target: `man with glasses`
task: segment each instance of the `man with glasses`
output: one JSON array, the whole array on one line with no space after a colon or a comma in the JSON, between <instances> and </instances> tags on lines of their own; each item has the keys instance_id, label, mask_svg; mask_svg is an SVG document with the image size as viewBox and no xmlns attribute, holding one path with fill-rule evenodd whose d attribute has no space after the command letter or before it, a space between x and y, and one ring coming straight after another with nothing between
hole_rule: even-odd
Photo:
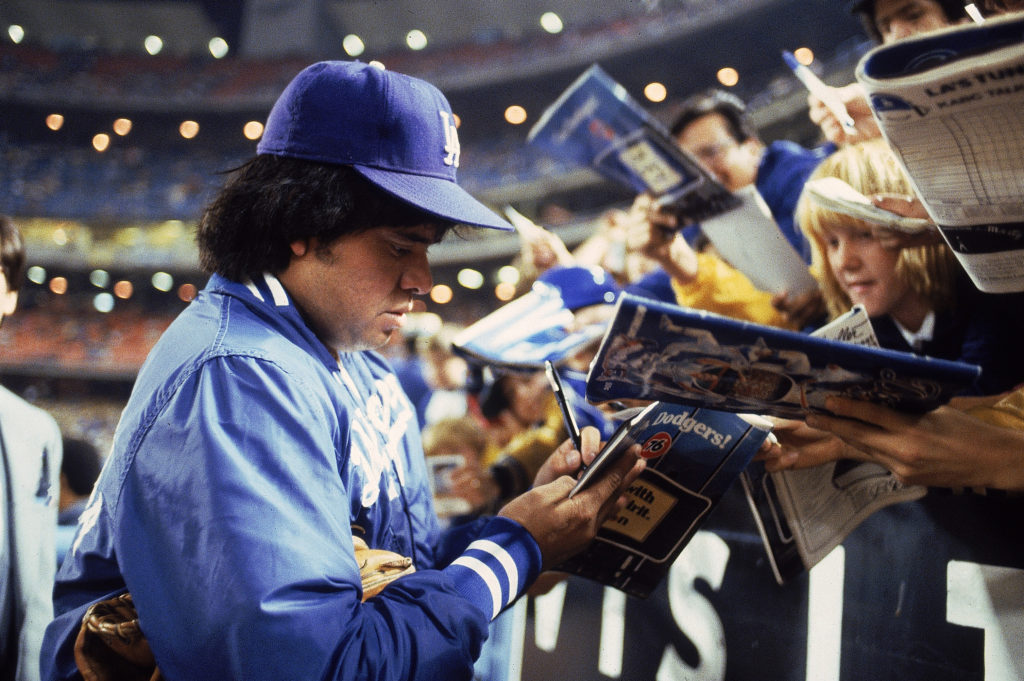
<instances>
[{"instance_id":1,"label":"man with glasses","mask_svg":"<svg viewBox=\"0 0 1024 681\"><path fill-rule=\"evenodd\" d=\"M745 104L737 97L727 92L713 89L687 100L671 128L671 133L681 147L695 157L700 164L731 192L753 184L765 200L782 233L807 263L811 262L809 245L794 222L795 207L807 177L834 148L830 145L808 150L793 142L782 140L766 145L747 116Z\"/></svg>"},{"instance_id":2,"label":"man with glasses","mask_svg":"<svg viewBox=\"0 0 1024 681\"><path fill-rule=\"evenodd\" d=\"M764 144L746 113L746 107L740 99L724 91L712 89L686 100L669 130L680 147L692 155L703 168L731 192L753 184L768 206L782 234L806 263L810 263L810 246L794 222L794 211L805 181L814 169L835 147L829 144L812 151L786 140ZM654 208L649 196L639 196L631 210L628 225L630 245L660 264L661 268L647 275L634 286L642 293L667 288L660 280L671 279L674 302L754 322L796 329L817 325L824 310L818 290L796 295L775 295L756 289L746 277L714 254L701 252L706 239L697 225L679 226L674 215Z\"/></svg>"}]
</instances>

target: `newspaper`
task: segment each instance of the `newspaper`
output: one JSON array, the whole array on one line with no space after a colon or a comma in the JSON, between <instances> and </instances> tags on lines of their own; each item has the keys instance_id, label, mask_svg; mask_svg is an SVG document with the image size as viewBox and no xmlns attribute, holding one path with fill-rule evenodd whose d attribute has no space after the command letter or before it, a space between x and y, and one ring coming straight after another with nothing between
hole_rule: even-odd
<instances>
[{"instance_id":1,"label":"newspaper","mask_svg":"<svg viewBox=\"0 0 1024 681\"><path fill-rule=\"evenodd\" d=\"M1024 174L1020 160L1024 157L1024 16L1012 15L976 25L960 26L876 48L866 54L857 65L856 78L865 88L884 137L898 154L928 212L977 287L983 291L997 293L1024 291Z\"/></svg>"},{"instance_id":2,"label":"newspaper","mask_svg":"<svg viewBox=\"0 0 1024 681\"><path fill-rule=\"evenodd\" d=\"M885 506L921 498L926 492L926 487L903 485L883 466L868 462L841 460L810 468L767 473L762 462L754 462L741 474L741 483L765 546L773 573L778 583L782 584L818 563L846 538L853 529L874 512ZM879 347L865 309L859 306L815 332L814 336L872 347Z\"/></svg>"}]
</instances>

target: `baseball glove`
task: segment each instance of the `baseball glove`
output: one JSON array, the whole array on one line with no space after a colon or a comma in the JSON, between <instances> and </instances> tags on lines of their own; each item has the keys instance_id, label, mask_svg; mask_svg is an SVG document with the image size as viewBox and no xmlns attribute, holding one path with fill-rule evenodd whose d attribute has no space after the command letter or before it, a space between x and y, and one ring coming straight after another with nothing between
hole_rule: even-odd
<instances>
[{"instance_id":1,"label":"baseball glove","mask_svg":"<svg viewBox=\"0 0 1024 681\"><path fill-rule=\"evenodd\" d=\"M364 540L358 536L353 536L353 541L356 561L359 567L363 590L362 600L365 601L381 592L388 584L403 575L414 572L415 568L410 557L406 557L394 552L380 549L370 549Z\"/></svg>"}]
</instances>

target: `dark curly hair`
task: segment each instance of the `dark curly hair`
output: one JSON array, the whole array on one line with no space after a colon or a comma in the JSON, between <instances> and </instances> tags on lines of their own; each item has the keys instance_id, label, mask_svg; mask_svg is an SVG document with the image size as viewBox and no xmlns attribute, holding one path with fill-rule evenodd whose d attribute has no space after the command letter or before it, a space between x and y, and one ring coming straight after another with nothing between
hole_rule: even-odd
<instances>
[{"instance_id":1,"label":"dark curly hair","mask_svg":"<svg viewBox=\"0 0 1024 681\"><path fill-rule=\"evenodd\" d=\"M26 272L26 256L23 239L19 230L11 218L5 215L0 215L0 263L7 281L7 289L12 292L19 291Z\"/></svg>"},{"instance_id":2,"label":"dark curly hair","mask_svg":"<svg viewBox=\"0 0 1024 681\"><path fill-rule=\"evenodd\" d=\"M325 246L345 235L358 233L379 226L403 227L429 223L438 225L444 233L452 224L406 203L379 189L350 167L268 155L258 155L234 171L227 182L206 208L199 222L197 236L200 264L206 272L214 272L233 280L240 281L267 271L277 274L288 266L291 256L290 244L295 241L315 237Z\"/></svg>"}]
</instances>

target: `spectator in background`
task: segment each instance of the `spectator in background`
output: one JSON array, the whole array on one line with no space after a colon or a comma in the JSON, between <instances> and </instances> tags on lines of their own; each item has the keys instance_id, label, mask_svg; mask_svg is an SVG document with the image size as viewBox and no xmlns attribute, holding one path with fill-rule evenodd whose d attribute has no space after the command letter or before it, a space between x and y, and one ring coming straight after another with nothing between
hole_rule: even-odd
<instances>
[{"instance_id":1,"label":"spectator in background","mask_svg":"<svg viewBox=\"0 0 1024 681\"><path fill-rule=\"evenodd\" d=\"M954 398L951 403L925 414L901 413L879 405L847 399L831 398L825 406L836 415L809 415L805 422L775 419L775 432L781 444L765 462L769 471L808 467L843 458L875 462L888 468L901 482L943 487L1024 490L1024 388L1024 364L1018 340L1024 332L1020 316L1021 294L980 294L952 261L946 246L925 246L893 251L882 248L870 225L823 208L804 195L798 213L801 223L812 239L827 301L833 314L842 313L851 302L865 303L883 346L981 364L980 397ZM863 193L908 190L909 182L890 148L879 139L847 146L825 161L814 176L838 176ZM930 322L909 323L929 316Z\"/></svg>"},{"instance_id":2,"label":"spectator in background","mask_svg":"<svg viewBox=\"0 0 1024 681\"><path fill-rule=\"evenodd\" d=\"M950 26L967 20L964 0L858 0L852 4L851 12L861 20L866 32L876 43L886 44Z\"/></svg>"},{"instance_id":3,"label":"spectator in background","mask_svg":"<svg viewBox=\"0 0 1024 681\"><path fill-rule=\"evenodd\" d=\"M489 442L487 433L475 416L466 415L455 417L445 417L426 426L423 430L423 445L428 472L431 476L435 510L444 523L459 524L476 516L472 512L483 508L489 500L484 498L479 484L458 485L455 481L455 475L470 476L477 479L484 475L484 460Z\"/></svg>"},{"instance_id":4,"label":"spectator in background","mask_svg":"<svg viewBox=\"0 0 1024 681\"><path fill-rule=\"evenodd\" d=\"M56 528L62 452L60 431L52 416L26 402L0 385L0 678L21 681L37 681L39 677L40 650L45 627L53 617L52 592L56 567ZM20 231L9 217L0 215L0 323L15 310L26 267L26 256Z\"/></svg>"},{"instance_id":5,"label":"spectator in background","mask_svg":"<svg viewBox=\"0 0 1024 681\"><path fill-rule=\"evenodd\" d=\"M97 448L86 439L63 437L63 456L60 474L60 495L58 505L57 550L57 561L59 565L70 548L77 530L78 520L86 505L102 465L102 459Z\"/></svg>"},{"instance_id":6,"label":"spectator in background","mask_svg":"<svg viewBox=\"0 0 1024 681\"><path fill-rule=\"evenodd\" d=\"M851 12L860 18L866 32L877 44L888 44L967 21L963 0L858 0L851 6ZM880 137L881 133L875 121L862 86L857 82L834 89L856 124L852 132L844 128L822 100L812 94L808 95L809 115L812 121L820 127L825 138L835 144L846 144Z\"/></svg>"},{"instance_id":7,"label":"spectator in background","mask_svg":"<svg viewBox=\"0 0 1024 681\"><path fill-rule=\"evenodd\" d=\"M779 140L766 144L747 115L746 106L738 97L722 90L713 89L686 100L670 129L679 146L688 152L727 189L734 191L753 185L766 203L782 234L807 263L810 259L809 246L795 223L794 213L804 182L817 165L835 148L830 145L808 150L789 140Z\"/></svg>"},{"instance_id":8,"label":"spectator in background","mask_svg":"<svg viewBox=\"0 0 1024 681\"><path fill-rule=\"evenodd\" d=\"M745 104L732 94L714 89L687 99L669 130L679 145L696 159L714 178L732 192L753 186L765 201L783 236L806 263L810 261L809 245L794 224L794 212L799 194L808 175L834 147L809 150L785 140L765 144L747 115ZM710 249L698 226L684 226L669 212L654 208L649 197L640 196L634 204L629 241L632 248L661 263L661 269L640 279L634 286L640 289L658 288L657 278L672 279L675 302L740 318L791 328L800 328L818 323L822 312L820 293L813 291L802 294L774 296L757 290L742 273L733 269Z\"/></svg>"},{"instance_id":9,"label":"spectator in background","mask_svg":"<svg viewBox=\"0 0 1024 681\"><path fill-rule=\"evenodd\" d=\"M834 415L810 414L804 422L775 419L775 431L780 443L765 463L769 471L808 467L843 459L875 462L890 470L900 482L960 490L969 489L984 493L991 489L1024 492L1024 390L1021 380L1019 349L1008 347L1006 366L998 364L999 351L990 349L981 353L982 363L990 365L981 379L995 382L996 392L1010 385L1010 391L976 397L955 397L949 404L924 414L901 413L880 405L850 399L830 398L825 405ZM976 335L979 343L1013 345L1021 330L1001 328L1003 324L1019 325L1020 294L979 295L969 283L958 288L968 296L957 300L957 314L971 318L988 315L996 324ZM879 194L874 204L914 217L927 217L918 201L915 207L899 207L897 201ZM997 1L979 3L984 15L1004 13L1010 4ZM941 3L951 24L959 20L960 3ZM868 10L883 4L879 3L857 3ZM847 105L853 113L856 100ZM871 142L851 146L864 148ZM833 118L830 127L839 129Z\"/></svg>"},{"instance_id":10,"label":"spectator in background","mask_svg":"<svg viewBox=\"0 0 1024 681\"><path fill-rule=\"evenodd\" d=\"M1020 0L982 0L978 3L984 16L998 16L1004 14L1011 14L1024 10L1024 1Z\"/></svg>"},{"instance_id":11,"label":"spectator in background","mask_svg":"<svg viewBox=\"0 0 1024 681\"><path fill-rule=\"evenodd\" d=\"M455 476L455 487L466 497L481 493L481 505L473 508L480 513L527 489L543 458L540 453L553 442L561 442L568 436L557 412L557 408L543 372L497 372L492 381L485 386L480 397L480 407L488 442L482 461L486 467L479 477L462 472Z\"/></svg>"}]
</instances>

